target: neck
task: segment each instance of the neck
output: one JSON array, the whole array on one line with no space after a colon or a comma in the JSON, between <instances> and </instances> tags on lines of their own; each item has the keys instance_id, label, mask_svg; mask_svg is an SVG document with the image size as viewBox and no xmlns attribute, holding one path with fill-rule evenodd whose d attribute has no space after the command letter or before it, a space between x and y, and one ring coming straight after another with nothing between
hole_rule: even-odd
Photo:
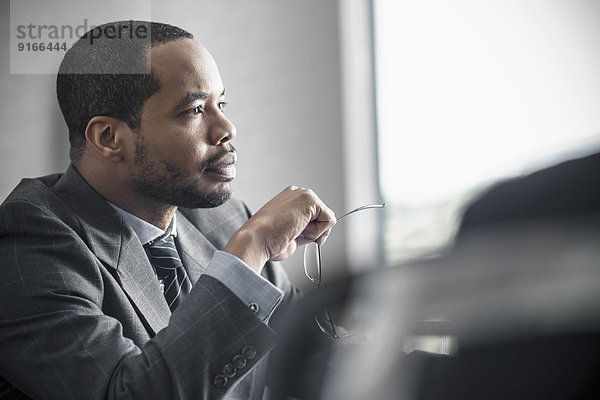
<instances>
[{"instance_id":1,"label":"neck","mask_svg":"<svg viewBox=\"0 0 600 400\"><path fill-rule=\"evenodd\" d=\"M116 203L113 203L128 212L142 219L163 230L167 230L171 222L177 207L173 206L151 207L147 205L143 206L135 206L128 204L121 205Z\"/></svg>"}]
</instances>

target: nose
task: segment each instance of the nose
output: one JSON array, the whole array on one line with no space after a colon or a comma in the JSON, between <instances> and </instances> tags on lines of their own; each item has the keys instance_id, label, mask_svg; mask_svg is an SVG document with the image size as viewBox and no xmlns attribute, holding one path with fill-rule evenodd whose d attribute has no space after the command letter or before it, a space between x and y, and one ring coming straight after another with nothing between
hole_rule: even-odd
<instances>
[{"instance_id":1,"label":"nose","mask_svg":"<svg viewBox=\"0 0 600 400\"><path fill-rule=\"evenodd\" d=\"M210 129L209 136L212 144L216 146L230 141L234 139L237 133L236 129L232 122L222 113L216 117Z\"/></svg>"}]
</instances>

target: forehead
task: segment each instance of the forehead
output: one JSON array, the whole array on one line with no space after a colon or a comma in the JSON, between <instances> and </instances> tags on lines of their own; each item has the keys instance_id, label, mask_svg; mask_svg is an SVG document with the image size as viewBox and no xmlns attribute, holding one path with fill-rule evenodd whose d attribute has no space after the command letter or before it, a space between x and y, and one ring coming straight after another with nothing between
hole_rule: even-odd
<instances>
[{"instance_id":1,"label":"forehead","mask_svg":"<svg viewBox=\"0 0 600 400\"><path fill-rule=\"evenodd\" d=\"M204 92L210 95L218 95L223 92L223 84L216 63L208 51L200 43L187 38L156 45L150 49L151 65L153 73L159 80L161 88L157 94L163 96L175 96L180 97L190 92Z\"/></svg>"}]
</instances>

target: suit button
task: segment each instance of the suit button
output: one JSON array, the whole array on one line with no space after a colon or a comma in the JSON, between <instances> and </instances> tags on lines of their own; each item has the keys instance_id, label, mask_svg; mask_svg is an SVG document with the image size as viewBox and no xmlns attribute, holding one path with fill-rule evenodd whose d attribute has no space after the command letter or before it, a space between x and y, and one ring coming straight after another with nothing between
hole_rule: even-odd
<instances>
[{"instance_id":1,"label":"suit button","mask_svg":"<svg viewBox=\"0 0 600 400\"><path fill-rule=\"evenodd\" d=\"M228 379L223 375L216 375L213 382L216 387L222 388L226 386L228 382Z\"/></svg>"},{"instance_id":2,"label":"suit button","mask_svg":"<svg viewBox=\"0 0 600 400\"><path fill-rule=\"evenodd\" d=\"M231 364L230 365L229 363L225 365L223 369L223 374L227 377L231 378L231 377L235 376L236 372L236 368Z\"/></svg>"},{"instance_id":3,"label":"suit button","mask_svg":"<svg viewBox=\"0 0 600 400\"><path fill-rule=\"evenodd\" d=\"M250 303L248 306L252 312L257 313L259 309L258 305L255 303Z\"/></svg>"},{"instance_id":4,"label":"suit button","mask_svg":"<svg viewBox=\"0 0 600 400\"><path fill-rule=\"evenodd\" d=\"M242 369L246 366L247 362L246 358L244 356L240 355L237 355L233 357L233 365L238 369Z\"/></svg>"},{"instance_id":5,"label":"suit button","mask_svg":"<svg viewBox=\"0 0 600 400\"><path fill-rule=\"evenodd\" d=\"M246 357L247 359L251 360L255 358L256 356L256 350L253 346L249 345L246 345L242 350L242 355Z\"/></svg>"}]
</instances>

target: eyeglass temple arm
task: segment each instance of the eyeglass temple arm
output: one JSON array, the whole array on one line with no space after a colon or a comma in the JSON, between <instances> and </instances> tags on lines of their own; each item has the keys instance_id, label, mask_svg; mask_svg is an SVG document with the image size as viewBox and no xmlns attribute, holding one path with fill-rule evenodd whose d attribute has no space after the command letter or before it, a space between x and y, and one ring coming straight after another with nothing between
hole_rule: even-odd
<instances>
[{"instance_id":1,"label":"eyeglass temple arm","mask_svg":"<svg viewBox=\"0 0 600 400\"><path fill-rule=\"evenodd\" d=\"M362 206L348 212L337 218L338 221L343 218L353 213L367 209L378 208L384 208L386 205L385 201L384 203L380 204L371 204Z\"/></svg>"}]
</instances>

